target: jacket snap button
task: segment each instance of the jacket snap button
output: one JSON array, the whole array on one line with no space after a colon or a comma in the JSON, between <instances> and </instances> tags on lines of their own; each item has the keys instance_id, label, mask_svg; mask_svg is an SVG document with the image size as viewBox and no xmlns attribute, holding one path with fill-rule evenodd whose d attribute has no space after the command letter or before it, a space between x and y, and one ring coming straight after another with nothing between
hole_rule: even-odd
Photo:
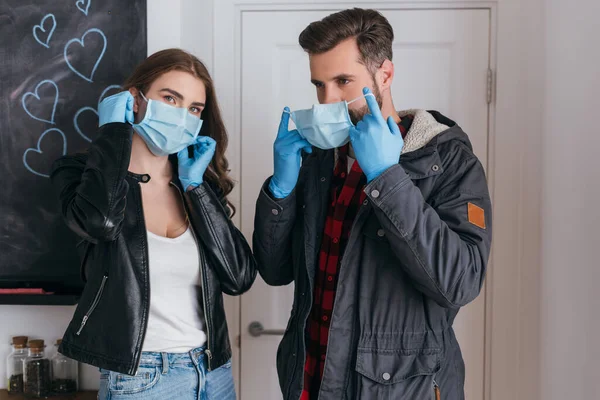
<instances>
[{"instance_id":1,"label":"jacket snap button","mask_svg":"<svg viewBox=\"0 0 600 400\"><path fill-rule=\"evenodd\" d=\"M377 235L380 237L384 237L385 235L385 231L383 229L379 229L377 232Z\"/></svg>"},{"instance_id":2,"label":"jacket snap button","mask_svg":"<svg viewBox=\"0 0 600 400\"><path fill-rule=\"evenodd\" d=\"M381 193L377 190L374 190L371 192L371 196L374 198L378 198L380 194Z\"/></svg>"},{"instance_id":3,"label":"jacket snap button","mask_svg":"<svg viewBox=\"0 0 600 400\"><path fill-rule=\"evenodd\" d=\"M366 205L364 206L368 205L368 200L364 200L363 203L363 205Z\"/></svg>"},{"instance_id":4,"label":"jacket snap button","mask_svg":"<svg viewBox=\"0 0 600 400\"><path fill-rule=\"evenodd\" d=\"M276 216L280 213L279 212L277 209L272 209L272 214Z\"/></svg>"},{"instance_id":5,"label":"jacket snap button","mask_svg":"<svg viewBox=\"0 0 600 400\"><path fill-rule=\"evenodd\" d=\"M323 182L327 181L326 180L326 178L325 177L321 177L320 181Z\"/></svg>"},{"instance_id":6,"label":"jacket snap button","mask_svg":"<svg viewBox=\"0 0 600 400\"><path fill-rule=\"evenodd\" d=\"M433 165L432 168L433 171L435 172L439 171L439 166L437 165Z\"/></svg>"},{"instance_id":7,"label":"jacket snap button","mask_svg":"<svg viewBox=\"0 0 600 400\"><path fill-rule=\"evenodd\" d=\"M382 376L385 381L389 381L391 379L391 375L388 373L384 373L383 376Z\"/></svg>"}]
</instances>

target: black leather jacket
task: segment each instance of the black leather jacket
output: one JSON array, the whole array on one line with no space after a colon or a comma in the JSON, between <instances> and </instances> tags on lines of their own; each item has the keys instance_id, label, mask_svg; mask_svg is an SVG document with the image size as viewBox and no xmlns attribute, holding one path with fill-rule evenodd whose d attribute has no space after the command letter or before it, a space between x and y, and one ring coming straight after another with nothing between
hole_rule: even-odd
<instances>
[{"instance_id":1,"label":"black leather jacket","mask_svg":"<svg viewBox=\"0 0 600 400\"><path fill-rule=\"evenodd\" d=\"M63 216L67 224L82 240L78 247L82 256L82 275L86 284L74 315L64 335L59 351L70 358L105 369L132 375L137 372L147 326L151 291L148 264L147 241L140 185L150 180L150 175L139 175L128 172L133 132L131 125L123 123L110 123L101 127L97 139L91 145L87 153L62 157L53 164L51 181L58 192ZM243 236L230 220L225 198L207 182L182 195L193 231L198 239L202 290L201 302L205 312L207 338L206 351L207 369L214 370L232 358L222 294L239 295L249 289L256 276L256 266L251 250ZM172 184L180 188L177 178Z\"/></svg>"}]
</instances>

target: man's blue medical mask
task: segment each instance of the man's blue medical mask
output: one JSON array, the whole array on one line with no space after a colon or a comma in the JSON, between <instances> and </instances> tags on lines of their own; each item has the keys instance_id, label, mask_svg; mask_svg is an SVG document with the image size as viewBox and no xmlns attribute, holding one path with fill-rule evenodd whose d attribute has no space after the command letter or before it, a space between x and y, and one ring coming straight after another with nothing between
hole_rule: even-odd
<instances>
[{"instance_id":1,"label":"man's blue medical mask","mask_svg":"<svg viewBox=\"0 0 600 400\"><path fill-rule=\"evenodd\" d=\"M361 96L348 102L344 101L335 103L325 104L316 104L310 109L299 110L291 112L290 115L300 135L312 145L318 148L326 150L340 147L348 143L350 139L349 134L350 129L353 125L348 110L348 105L364 97ZM366 94L374 96L372 93Z\"/></svg>"},{"instance_id":2,"label":"man's blue medical mask","mask_svg":"<svg viewBox=\"0 0 600 400\"><path fill-rule=\"evenodd\" d=\"M193 143L199 134L203 122L200 118L190 114L186 108L172 106L160 101L149 100L140 92L147 105L145 116L141 122L133 125L136 131L142 138L152 153L158 156L165 156L177 153Z\"/></svg>"}]
</instances>

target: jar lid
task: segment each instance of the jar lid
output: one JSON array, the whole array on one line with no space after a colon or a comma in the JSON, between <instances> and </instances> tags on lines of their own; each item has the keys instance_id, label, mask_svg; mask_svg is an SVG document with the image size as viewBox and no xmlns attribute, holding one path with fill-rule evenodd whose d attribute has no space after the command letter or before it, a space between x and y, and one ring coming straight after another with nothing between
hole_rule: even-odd
<instances>
[{"instance_id":1,"label":"jar lid","mask_svg":"<svg viewBox=\"0 0 600 400\"><path fill-rule=\"evenodd\" d=\"M44 340L30 340L29 343L29 347L32 349L40 350L44 348Z\"/></svg>"},{"instance_id":2,"label":"jar lid","mask_svg":"<svg viewBox=\"0 0 600 400\"><path fill-rule=\"evenodd\" d=\"M26 336L16 336L12 338L12 345L16 348L17 348L21 349L26 347L27 345L28 337Z\"/></svg>"}]
</instances>

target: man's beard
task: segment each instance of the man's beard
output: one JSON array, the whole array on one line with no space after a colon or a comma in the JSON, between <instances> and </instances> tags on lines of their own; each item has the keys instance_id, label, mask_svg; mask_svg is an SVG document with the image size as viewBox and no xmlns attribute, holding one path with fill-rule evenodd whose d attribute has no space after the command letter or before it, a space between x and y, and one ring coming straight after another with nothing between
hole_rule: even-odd
<instances>
[{"instance_id":1,"label":"man's beard","mask_svg":"<svg viewBox=\"0 0 600 400\"><path fill-rule=\"evenodd\" d=\"M365 115L369 113L368 105L365 104L364 106L358 109L351 110L349 108L348 113L353 124L356 125ZM381 110L382 104L382 98L381 93L377 85L373 81L373 93Z\"/></svg>"}]
</instances>

